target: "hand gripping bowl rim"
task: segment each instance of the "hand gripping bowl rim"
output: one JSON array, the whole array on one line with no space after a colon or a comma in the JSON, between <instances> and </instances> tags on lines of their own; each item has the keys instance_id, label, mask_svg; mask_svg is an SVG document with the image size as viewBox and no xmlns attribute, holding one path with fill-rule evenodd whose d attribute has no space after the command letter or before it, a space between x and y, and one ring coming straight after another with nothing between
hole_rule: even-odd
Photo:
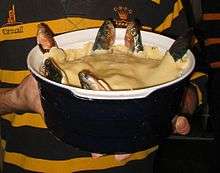
<instances>
[{"instance_id":1,"label":"hand gripping bowl rim","mask_svg":"<svg viewBox=\"0 0 220 173\"><path fill-rule=\"evenodd\" d=\"M140 89L131 90L111 91L98 91L88 90L76 87L66 85L55 82L50 80L39 74L38 70L34 66L33 57L36 53L38 58L43 55L38 46L37 45L28 53L27 63L28 69L35 75L44 81L56 86L66 89L70 90L75 96L85 99L93 99L116 100L121 100L132 99L143 98L147 96L153 92L159 89L176 83L186 78L193 70L195 66L195 60L194 56L190 50L187 51L187 54L190 58L190 63L188 67L184 72L183 75L174 80L165 83L152 86ZM99 28L95 28L89 29L84 30L74 31L56 36L55 39L57 42L58 46L62 48L62 47L69 48L76 46L80 43L91 41L95 42L94 41ZM142 39L144 44L149 44L154 45L167 50L175 40L165 36L156 33L145 31L141 31ZM122 42L124 38L125 29L121 28L116 28L116 43Z\"/></svg>"}]
</instances>

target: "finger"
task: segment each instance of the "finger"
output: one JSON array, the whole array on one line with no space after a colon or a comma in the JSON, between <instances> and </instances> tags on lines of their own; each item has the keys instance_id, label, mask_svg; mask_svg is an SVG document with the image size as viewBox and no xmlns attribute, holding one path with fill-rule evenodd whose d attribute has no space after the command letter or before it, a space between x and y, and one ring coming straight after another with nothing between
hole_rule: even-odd
<instances>
[{"instance_id":1,"label":"finger","mask_svg":"<svg viewBox=\"0 0 220 173\"><path fill-rule=\"evenodd\" d=\"M115 158L117 161L121 161L126 159L130 157L131 154L117 154L116 153Z\"/></svg>"},{"instance_id":2,"label":"finger","mask_svg":"<svg viewBox=\"0 0 220 173\"><path fill-rule=\"evenodd\" d=\"M131 154L118 154L114 155L114 156L117 161L121 161L126 159L130 157ZM95 153L91 153L92 158L96 159L100 157L104 156L104 154Z\"/></svg>"},{"instance_id":3,"label":"finger","mask_svg":"<svg viewBox=\"0 0 220 173\"><path fill-rule=\"evenodd\" d=\"M95 153L91 153L92 158L94 158L95 159L100 157L104 155L103 154Z\"/></svg>"},{"instance_id":4,"label":"finger","mask_svg":"<svg viewBox=\"0 0 220 173\"><path fill-rule=\"evenodd\" d=\"M176 133L180 134L181 135L187 135L190 131L190 125L186 117L180 116L179 116L176 121L175 129Z\"/></svg>"}]
</instances>

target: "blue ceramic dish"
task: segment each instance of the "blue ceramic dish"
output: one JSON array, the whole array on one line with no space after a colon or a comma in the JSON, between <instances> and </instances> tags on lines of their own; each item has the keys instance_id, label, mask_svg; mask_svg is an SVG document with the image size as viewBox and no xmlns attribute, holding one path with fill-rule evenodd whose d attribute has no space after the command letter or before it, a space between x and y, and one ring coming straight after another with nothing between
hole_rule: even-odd
<instances>
[{"instance_id":1,"label":"blue ceramic dish","mask_svg":"<svg viewBox=\"0 0 220 173\"><path fill-rule=\"evenodd\" d=\"M132 152L141 150L157 144L170 133L171 127L171 121L173 117L178 111L184 86L189 75L193 70L195 63L194 57L190 51L186 52L190 58L190 64L182 76L176 80L152 87L131 91L96 91L86 90L74 87L67 86L50 81L39 74L39 68L42 63L41 54L37 45L30 53L27 60L28 66L38 82L41 93L42 104L45 112L45 121L50 131L57 137L66 143L83 150L101 153L115 153ZM90 40L94 40L98 29L89 29L65 34L55 37L61 47L70 47L77 43L81 43ZM143 42L148 42L167 50L174 40L157 34L146 32L142 32L142 38ZM119 41L120 35L124 36L124 29L119 29Z\"/></svg>"}]
</instances>

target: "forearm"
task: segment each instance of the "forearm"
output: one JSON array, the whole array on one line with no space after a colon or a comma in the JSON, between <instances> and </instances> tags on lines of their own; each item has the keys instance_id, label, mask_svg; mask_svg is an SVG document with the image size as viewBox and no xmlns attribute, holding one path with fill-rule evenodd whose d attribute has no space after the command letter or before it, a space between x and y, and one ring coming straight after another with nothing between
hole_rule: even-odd
<instances>
[{"instance_id":1,"label":"forearm","mask_svg":"<svg viewBox=\"0 0 220 173\"><path fill-rule=\"evenodd\" d=\"M20 106L22 105L19 105L19 101L18 101L19 99L16 92L15 88L3 88L1 89L0 90L0 115L4 114L18 111L18 110L22 108Z\"/></svg>"},{"instance_id":2,"label":"forearm","mask_svg":"<svg viewBox=\"0 0 220 173\"><path fill-rule=\"evenodd\" d=\"M21 113L22 112L33 112L43 114L44 113L41 105L40 96L38 88L37 83L31 75L29 75L22 81L20 85L15 88L9 89L0 89L0 115L8 113L17 112Z\"/></svg>"},{"instance_id":3,"label":"forearm","mask_svg":"<svg viewBox=\"0 0 220 173\"><path fill-rule=\"evenodd\" d=\"M199 102L196 88L193 84L189 84L185 90L182 100L180 112L181 113L193 114L197 108L199 104Z\"/></svg>"}]
</instances>

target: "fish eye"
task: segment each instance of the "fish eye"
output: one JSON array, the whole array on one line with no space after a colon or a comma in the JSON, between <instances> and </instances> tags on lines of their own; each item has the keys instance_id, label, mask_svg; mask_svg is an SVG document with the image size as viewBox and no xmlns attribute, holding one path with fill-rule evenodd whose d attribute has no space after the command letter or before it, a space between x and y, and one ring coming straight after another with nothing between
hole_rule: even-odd
<instances>
[{"instance_id":1,"label":"fish eye","mask_svg":"<svg viewBox=\"0 0 220 173\"><path fill-rule=\"evenodd\" d=\"M90 76L84 73L83 74L82 76L86 79L88 80L89 77Z\"/></svg>"},{"instance_id":2,"label":"fish eye","mask_svg":"<svg viewBox=\"0 0 220 173\"><path fill-rule=\"evenodd\" d=\"M138 35L137 34L135 28L134 28L130 30L132 31L131 32L132 36Z\"/></svg>"}]
</instances>

